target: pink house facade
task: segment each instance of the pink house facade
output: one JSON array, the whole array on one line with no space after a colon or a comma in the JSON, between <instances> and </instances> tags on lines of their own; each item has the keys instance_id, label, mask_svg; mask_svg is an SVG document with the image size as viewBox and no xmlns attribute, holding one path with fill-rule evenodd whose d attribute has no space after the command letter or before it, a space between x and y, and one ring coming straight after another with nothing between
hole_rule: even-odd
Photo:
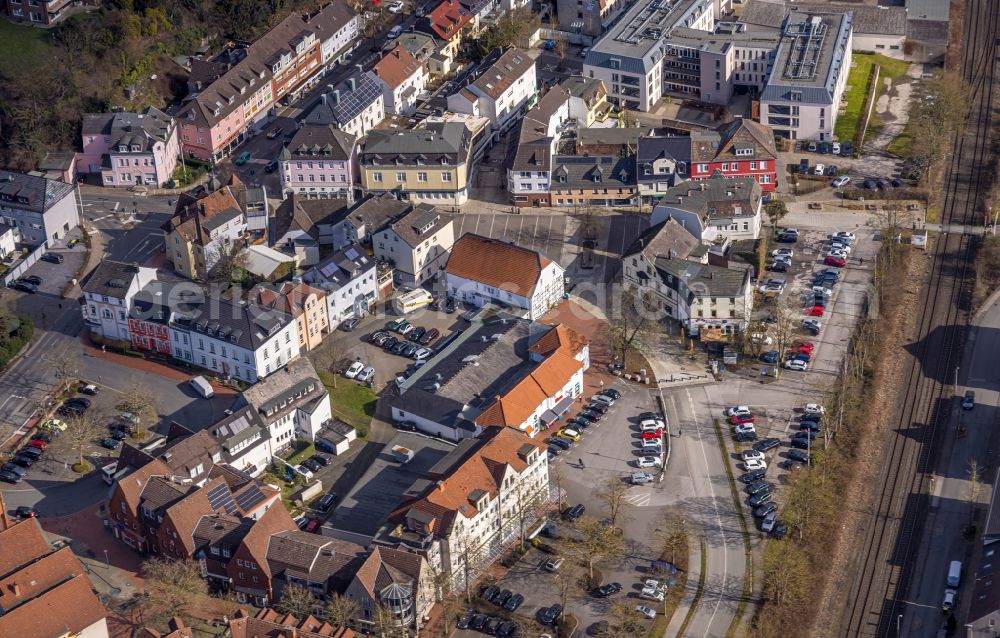
<instances>
[{"instance_id":1,"label":"pink house facade","mask_svg":"<svg viewBox=\"0 0 1000 638\"><path fill-rule=\"evenodd\" d=\"M286 194L292 193L308 199L341 198L353 202L355 168L357 161L357 137L328 124L306 124L299 129L279 155L282 192Z\"/></svg>"},{"instance_id":2,"label":"pink house facade","mask_svg":"<svg viewBox=\"0 0 1000 638\"><path fill-rule=\"evenodd\" d=\"M150 106L143 113L130 113L84 114L82 128L82 152L77 159L76 165L80 174L101 174L101 183L108 187L129 187L139 185L153 187L163 187L170 181L177 166L180 155L180 146L177 122L172 117Z\"/></svg>"}]
</instances>

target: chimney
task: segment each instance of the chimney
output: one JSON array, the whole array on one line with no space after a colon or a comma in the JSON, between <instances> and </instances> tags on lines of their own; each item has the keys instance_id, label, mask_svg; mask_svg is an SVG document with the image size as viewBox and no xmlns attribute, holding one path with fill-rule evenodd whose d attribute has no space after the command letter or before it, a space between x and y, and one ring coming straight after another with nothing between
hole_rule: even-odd
<instances>
[{"instance_id":1,"label":"chimney","mask_svg":"<svg viewBox=\"0 0 1000 638\"><path fill-rule=\"evenodd\" d=\"M325 93L321 95L321 104L325 106L327 105L327 93L326 95Z\"/></svg>"},{"instance_id":2,"label":"chimney","mask_svg":"<svg viewBox=\"0 0 1000 638\"><path fill-rule=\"evenodd\" d=\"M356 67L358 72L361 73L364 71L363 65L361 64L357 64L355 65Z\"/></svg>"},{"instance_id":3,"label":"chimney","mask_svg":"<svg viewBox=\"0 0 1000 638\"><path fill-rule=\"evenodd\" d=\"M340 94L339 90L334 90L332 96L334 104L339 104L340 102Z\"/></svg>"},{"instance_id":4,"label":"chimney","mask_svg":"<svg viewBox=\"0 0 1000 638\"><path fill-rule=\"evenodd\" d=\"M354 78L349 78L347 81L349 89L350 92L354 92L356 89L356 83Z\"/></svg>"},{"instance_id":5,"label":"chimney","mask_svg":"<svg viewBox=\"0 0 1000 638\"><path fill-rule=\"evenodd\" d=\"M2 490L0 493L0 531L6 530L10 528L10 521L4 499Z\"/></svg>"},{"instance_id":6,"label":"chimney","mask_svg":"<svg viewBox=\"0 0 1000 638\"><path fill-rule=\"evenodd\" d=\"M16 597L20 597L21 593L21 589L20 585L16 582L14 582L11 586L11 590L14 596Z\"/></svg>"}]
</instances>

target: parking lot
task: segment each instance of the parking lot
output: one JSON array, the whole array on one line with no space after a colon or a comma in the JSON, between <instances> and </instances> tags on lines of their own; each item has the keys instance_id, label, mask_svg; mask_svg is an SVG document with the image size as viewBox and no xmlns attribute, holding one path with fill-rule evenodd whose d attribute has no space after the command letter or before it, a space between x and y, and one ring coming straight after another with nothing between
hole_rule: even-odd
<instances>
[{"instance_id":1,"label":"parking lot","mask_svg":"<svg viewBox=\"0 0 1000 638\"><path fill-rule=\"evenodd\" d=\"M66 242L60 242L55 246L49 249L48 253L62 256L63 263L55 263L41 259L32 264L21 277L39 277L42 281L37 287L37 292L61 297L62 292L72 279L76 277L86 257L86 249L82 242L77 244L72 248L66 248ZM77 229L67 237L67 241L79 237L79 230Z\"/></svg>"}]
</instances>

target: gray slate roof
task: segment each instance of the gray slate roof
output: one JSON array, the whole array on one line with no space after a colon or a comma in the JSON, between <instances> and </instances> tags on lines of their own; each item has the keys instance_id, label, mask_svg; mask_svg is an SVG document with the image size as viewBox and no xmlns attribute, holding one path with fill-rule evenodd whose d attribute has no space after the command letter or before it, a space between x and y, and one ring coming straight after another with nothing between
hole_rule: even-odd
<instances>
[{"instance_id":1,"label":"gray slate roof","mask_svg":"<svg viewBox=\"0 0 1000 638\"><path fill-rule=\"evenodd\" d=\"M566 188L618 188L635 186L637 181L634 157L601 156L597 157L577 156L555 156L552 163L551 189ZM608 192L609 196L617 193Z\"/></svg>"},{"instance_id":2,"label":"gray slate roof","mask_svg":"<svg viewBox=\"0 0 1000 638\"><path fill-rule=\"evenodd\" d=\"M652 226L642 233L622 254L623 259L641 253L646 260L651 262L660 256L677 259L684 259L691 255L700 244L699 240L674 219L668 220Z\"/></svg>"},{"instance_id":3,"label":"gray slate roof","mask_svg":"<svg viewBox=\"0 0 1000 638\"><path fill-rule=\"evenodd\" d=\"M83 135L110 135L110 148L114 151L120 145L138 144L143 152L150 150L154 142L166 142L175 128L174 118L154 107L149 107L141 113L118 112L118 113L85 114L83 118L82 131Z\"/></svg>"},{"instance_id":4,"label":"gray slate roof","mask_svg":"<svg viewBox=\"0 0 1000 638\"><path fill-rule=\"evenodd\" d=\"M391 130L377 129L370 132L360 154L363 164L378 164L393 165L398 158L404 165L413 163L422 156L428 164L437 164L443 157L453 164L465 161L468 148L468 129L464 124L456 122L429 123L424 128L404 130Z\"/></svg>"},{"instance_id":5,"label":"gray slate roof","mask_svg":"<svg viewBox=\"0 0 1000 638\"><path fill-rule=\"evenodd\" d=\"M43 213L74 192L74 186L67 183L38 176L8 171L0 169L0 204L20 209Z\"/></svg>"},{"instance_id":6,"label":"gray slate roof","mask_svg":"<svg viewBox=\"0 0 1000 638\"><path fill-rule=\"evenodd\" d=\"M780 29L787 14L793 9L806 12L816 12L849 11L853 13L853 29L855 34L866 35L905 35L907 26L907 8L903 7L872 6L861 4L833 3L796 4L792 5L772 0L747 0L741 13L739 22L776 29ZM927 4L944 6L947 12L947 3L939 0L932 0ZM910 10L911 18L914 11Z\"/></svg>"},{"instance_id":7,"label":"gray slate roof","mask_svg":"<svg viewBox=\"0 0 1000 638\"><path fill-rule=\"evenodd\" d=\"M138 276L139 268L138 264L104 260L90 274L83 283L81 287L84 292L120 299L124 298L133 279Z\"/></svg>"},{"instance_id":8,"label":"gray slate roof","mask_svg":"<svg viewBox=\"0 0 1000 638\"><path fill-rule=\"evenodd\" d=\"M907 15L909 20L922 20L944 22L948 22L950 6L948 0L906 0L906 7Z\"/></svg>"},{"instance_id":9,"label":"gray slate roof","mask_svg":"<svg viewBox=\"0 0 1000 638\"><path fill-rule=\"evenodd\" d=\"M787 18L768 83L761 96L761 102L790 101L793 90L802 93L800 103L826 105L832 103L833 90L840 73L848 73L849 69L844 68L846 49L846 36L852 28L851 14L825 13L809 14L793 10ZM818 18L825 31L824 37L820 38L804 35L813 18ZM810 43L804 54L802 47L804 42Z\"/></svg>"},{"instance_id":10,"label":"gray slate roof","mask_svg":"<svg viewBox=\"0 0 1000 638\"><path fill-rule=\"evenodd\" d=\"M338 291L369 271L376 268L376 263L374 259L367 256L367 252L356 244L351 244L321 261L305 274L304 278L311 286L321 289L328 294Z\"/></svg>"},{"instance_id":11,"label":"gray slate roof","mask_svg":"<svg viewBox=\"0 0 1000 638\"><path fill-rule=\"evenodd\" d=\"M717 173L708 179L695 182L683 182L665 192L658 204L703 215L735 216L753 214L762 195L762 191L758 182L751 177L728 178ZM736 207L742 211L737 214Z\"/></svg>"},{"instance_id":12,"label":"gray slate roof","mask_svg":"<svg viewBox=\"0 0 1000 638\"><path fill-rule=\"evenodd\" d=\"M680 162L690 162L691 156L691 139L686 136L664 136L660 137L639 137L636 156L638 164L652 162L658 159L671 158Z\"/></svg>"},{"instance_id":13,"label":"gray slate roof","mask_svg":"<svg viewBox=\"0 0 1000 638\"><path fill-rule=\"evenodd\" d=\"M300 128L280 153L280 160L336 160L343 161L351 158L357 137L330 124L306 124Z\"/></svg>"},{"instance_id":14,"label":"gray slate roof","mask_svg":"<svg viewBox=\"0 0 1000 638\"><path fill-rule=\"evenodd\" d=\"M390 227L409 247L414 248L420 243L452 222L453 216L442 212L427 204L419 204L403 217L394 222Z\"/></svg>"},{"instance_id":15,"label":"gray slate roof","mask_svg":"<svg viewBox=\"0 0 1000 638\"><path fill-rule=\"evenodd\" d=\"M659 273L670 274L679 280L699 298L722 297L729 297L736 298L748 293L750 279L750 270L744 269L726 268L712 265L662 257L658 257L655 261L655 266Z\"/></svg>"},{"instance_id":16,"label":"gray slate roof","mask_svg":"<svg viewBox=\"0 0 1000 638\"><path fill-rule=\"evenodd\" d=\"M195 333L202 333L220 340L224 340L250 350L256 350L275 334L293 321L292 317L282 312L253 303L241 304L219 299L211 298L190 313L174 315L173 323L181 327L188 328Z\"/></svg>"}]
</instances>

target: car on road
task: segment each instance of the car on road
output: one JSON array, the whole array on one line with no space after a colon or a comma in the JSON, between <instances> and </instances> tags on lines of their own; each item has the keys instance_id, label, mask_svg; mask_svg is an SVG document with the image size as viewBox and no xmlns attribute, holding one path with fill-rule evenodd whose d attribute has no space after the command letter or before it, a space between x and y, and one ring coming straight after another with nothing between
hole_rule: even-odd
<instances>
[{"instance_id":1,"label":"car on road","mask_svg":"<svg viewBox=\"0 0 1000 638\"><path fill-rule=\"evenodd\" d=\"M772 501L768 501L758 506L753 509L753 514L755 518L763 518L777 509L777 505Z\"/></svg>"},{"instance_id":2,"label":"car on road","mask_svg":"<svg viewBox=\"0 0 1000 638\"><path fill-rule=\"evenodd\" d=\"M762 468L758 470L750 471L740 476L739 479L742 483L748 484L752 483L765 477L766 473Z\"/></svg>"},{"instance_id":3,"label":"car on road","mask_svg":"<svg viewBox=\"0 0 1000 638\"><path fill-rule=\"evenodd\" d=\"M846 267L846 259L841 256L837 256L829 255L824 260L824 264L831 266L840 267Z\"/></svg>"},{"instance_id":4,"label":"car on road","mask_svg":"<svg viewBox=\"0 0 1000 638\"><path fill-rule=\"evenodd\" d=\"M967 390L965 393L962 404L963 410L972 410L975 405L975 392L971 390Z\"/></svg>"},{"instance_id":5,"label":"car on road","mask_svg":"<svg viewBox=\"0 0 1000 638\"><path fill-rule=\"evenodd\" d=\"M387 34L387 38L391 40L391 39L395 39L399 37L402 33L403 29L401 25L395 25Z\"/></svg>"},{"instance_id":6,"label":"car on road","mask_svg":"<svg viewBox=\"0 0 1000 638\"><path fill-rule=\"evenodd\" d=\"M649 456L644 456L635 461L636 467L641 468L646 468L657 467L661 464L657 457Z\"/></svg>"},{"instance_id":7,"label":"car on road","mask_svg":"<svg viewBox=\"0 0 1000 638\"><path fill-rule=\"evenodd\" d=\"M763 439L754 445L754 449L760 452L766 452L779 446L780 444L780 439L771 437Z\"/></svg>"},{"instance_id":8,"label":"car on road","mask_svg":"<svg viewBox=\"0 0 1000 638\"><path fill-rule=\"evenodd\" d=\"M356 361L347 368L344 373L344 376L349 379L353 379L357 377L365 368L364 364L360 361Z\"/></svg>"},{"instance_id":9,"label":"car on road","mask_svg":"<svg viewBox=\"0 0 1000 638\"><path fill-rule=\"evenodd\" d=\"M598 598L606 598L621 591L622 591L622 585L616 582L612 582L600 586L592 590L591 595Z\"/></svg>"},{"instance_id":10,"label":"car on road","mask_svg":"<svg viewBox=\"0 0 1000 638\"><path fill-rule=\"evenodd\" d=\"M250 160L252 155L250 151L244 151L234 163L238 166L242 166L246 164Z\"/></svg>"},{"instance_id":11,"label":"car on road","mask_svg":"<svg viewBox=\"0 0 1000 638\"><path fill-rule=\"evenodd\" d=\"M944 593L942 604L942 611L946 613L952 611L954 607L955 603L956 594L956 590L952 589L946 589Z\"/></svg>"},{"instance_id":12,"label":"car on road","mask_svg":"<svg viewBox=\"0 0 1000 638\"><path fill-rule=\"evenodd\" d=\"M404 8L404 3L402 0L398 0L389 5L388 10L390 13L397 14L401 12Z\"/></svg>"}]
</instances>

